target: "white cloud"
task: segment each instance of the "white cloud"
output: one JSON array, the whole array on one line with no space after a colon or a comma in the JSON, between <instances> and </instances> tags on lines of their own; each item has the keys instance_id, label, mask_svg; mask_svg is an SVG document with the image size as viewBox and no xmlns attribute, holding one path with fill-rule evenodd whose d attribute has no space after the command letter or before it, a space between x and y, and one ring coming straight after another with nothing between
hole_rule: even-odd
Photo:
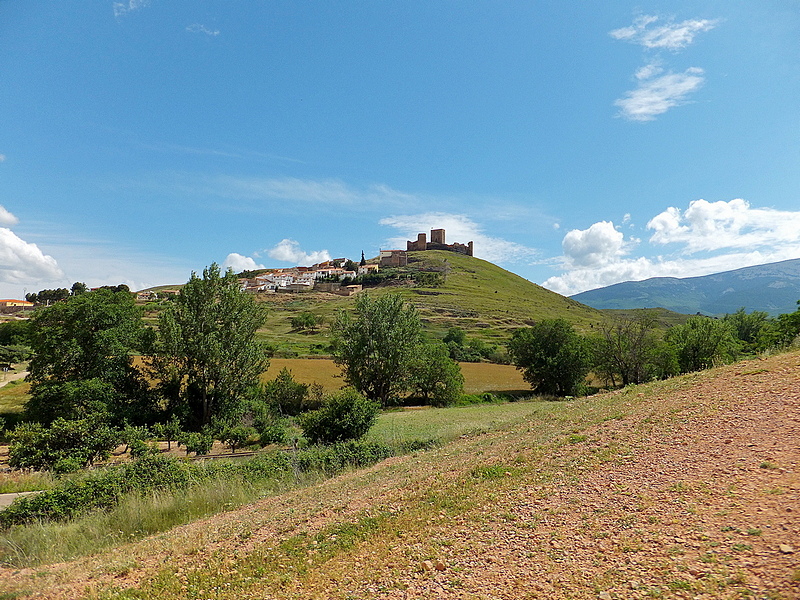
<instances>
[{"instance_id":1,"label":"white cloud","mask_svg":"<svg viewBox=\"0 0 800 600\"><path fill-rule=\"evenodd\" d=\"M748 202L742 199L712 202L701 199L691 202L684 212L675 207L670 207L649 221L646 227L654 232L649 241L656 244L680 243L684 245L683 253L694 253L700 251L713 251L727 248L738 249L751 249L800 244L800 212L782 211L769 208L752 208Z\"/></svg>"},{"instance_id":2,"label":"white cloud","mask_svg":"<svg viewBox=\"0 0 800 600\"><path fill-rule=\"evenodd\" d=\"M6 155L2 154L0 154L0 162L4 162L6 159Z\"/></svg>"},{"instance_id":3,"label":"white cloud","mask_svg":"<svg viewBox=\"0 0 800 600\"><path fill-rule=\"evenodd\" d=\"M752 208L745 200L735 199L728 202L692 201L684 212L673 206L652 218L646 225L652 232L649 243L660 247L671 243L679 247L673 255L629 257L630 251L642 241L632 237L625 241L610 222L599 222L584 230L572 230L566 234L563 242L564 254L559 261L566 272L546 280L542 285L561 294L568 295L625 281L633 281L656 277L685 277L705 275L750 266L800 257L800 212L783 211L767 208Z\"/></svg>"},{"instance_id":4,"label":"white cloud","mask_svg":"<svg viewBox=\"0 0 800 600\"><path fill-rule=\"evenodd\" d=\"M194 33L201 33L210 36L214 37L220 34L220 30L212 30L208 28L202 24L198 23L195 23L186 27L186 31Z\"/></svg>"},{"instance_id":5,"label":"white cloud","mask_svg":"<svg viewBox=\"0 0 800 600\"><path fill-rule=\"evenodd\" d=\"M289 239L283 239L274 247L267 252L268 256L275 260L286 262L299 266L308 266L317 263L331 260L331 256L327 250L315 251L307 253L300 248L300 244L297 241Z\"/></svg>"},{"instance_id":6,"label":"white cloud","mask_svg":"<svg viewBox=\"0 0 800 600\"><path fill-rule=\"evenodd\" d=\"M60 278L63 274L56 261L52 256L46 255L34 244L26 242L6 227L0 227L0 283L19 284L34 284L41 281Z\"/></svg>"},{"instance_id":7,"label":"white cloud","mask_svg":"<svg viewBox=\"0 0 800 600\"><path fill-rule=\"evenodd\" d=\"M237 273L248 270L256 270L265 268L263 265L257 264L253 258L244 256L237 253L230 253L222 263L222 269L226 270L230 268Z\"/></svg>"},{"instance_id":8,"label":"white cloud","mask_svg":"<svg viewBox=\"0 0 800 600\"><path fill-rule=\"evenodd\" d=\"M5 208L4 206L0 205L0 226L12 226L18 224L19 221L18 218Z\"/></svg>"},{"instance_id":9,"label":"white cloud","mask_svg":"<svg viewBox=\"0 0 800 600\"><path fill-rule=\"evenodd\" d=\"M591 268L600 266L610 261L616 260L626 253L624 235L615 228L612 222L602 221L594 224L584 231L575 229L568 232L563 239L562 246L567 264L573 267L582 267Z\"/></svg>"},{"instance_id":10,"label":"white cloud","mask_svg":"<svg viewBox=\"0 0 800 600\"><path fill-rule=\"evenodd\" d=\"M623 98L618 99L613 103L621 109L619 115L630 120L642 122L651 121L671 108L687 103L687 96L701 87L704 82L703 69L692 67L681 73L674 73L670 72L652 79L640 78L639 85L636 89L626 92ZM637 77L642 70L637 73Z\"/></svg>"},{"instance_id":11,"label":"white cloud","mask_svg":"<svg viewBox=\"0 0 800 600\"><path fill-rule=\"evenodd\" d=\"M112 6L115 18L119 18L127 14L127 13L136 11L149 5L149 0L128 0L128 2L114 2Z\"/></svg>"},{"instance_id":12,"label":"white cloud","mask_svg":"<svg viewBox=\"0 0 800 600\"><path fill-rule=\"evenodd\" d=\"M513 242L484 234L482 228L465 215L432 212L413 215L393 216L381 219L379 224L394 227L403 235L386 240L394 247L405 248L407 240L415 240L419 232L429 233L431 229L441 228L446 230L446 243L460 242L464 244L474 241L475 256L499 264L532 259L538 253L535 249Z\"/></svg>"},{"instance_id":13,"label":"white cloud","mask_svg":"<svg viewBox=\"0 0 800 600\"><path fill-rule=\"evenodd\" d=\"M680 23L668 22L664 24L656 24L659 20L659 16L644 15L635 19L631 26L614 30L608 33L613 38L637 44L649 49L664 49L676 51L686 47L692 43L697 34L711 30L718 24L718 20L696 19L686 20Z\"/></svg>"}]
</instances>

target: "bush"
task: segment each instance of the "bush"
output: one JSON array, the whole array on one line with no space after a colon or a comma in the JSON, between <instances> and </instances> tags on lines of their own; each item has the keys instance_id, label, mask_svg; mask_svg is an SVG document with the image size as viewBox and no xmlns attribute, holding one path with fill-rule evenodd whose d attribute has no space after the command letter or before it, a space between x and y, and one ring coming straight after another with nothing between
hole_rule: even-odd
<instances>
[{"instance_id":1,"label":"bush","mask_svg":"<svg viewBox=\"0 0 800 600\"><path fill-rule=\"evenodd\" d=\"M206 429L200 432L189 432L185 433L179 438L178 442L184 446L187 455L193 452L196 456L207 455L213 447L213 435Z\"/></svg>"},{"instance_id":2,"label":"bush","mask_svg":"<svg viewBox=\"0 0 800 600\"><path fill-rule=\"evenodd\" d=\"M105 424L94 419L68 420L57 418L48 429L37 423L23 423L17 426L10 436L9 457L9 464L12 468L23 469L50 470L58 463L60 469L71 469L76 464L84 467L109 456L112 449L119 443L119 433Z\"/></svg>"},{"instance_id":3,"label":"bush","mask_svg":"<svg viewBox=\"0 0 800 600\"><path fill-rule=\"evenodd\" d=\"M295 458L295 467L299 472L320 471L330 475L338 473L348 467L361 467L371 465L393 455L392 450L386 445L376 442L366 442L362 440L349 440L344 442L340 442L327 446L314 446L298 452Z\"/></svg>"},{"instance_id":4,"label":"bush","mask_svg":"<svg viewBox=\"0 0 800 600\"><path fill-rule=\"evenodd\" d=\"M262 447L271 444L281 444L285 443L288 436L287 429L288 420L268 414L255 421L254 427L259 436L259 442Z\"/></svg>"},{"instance_id":5,"label":"bush","mask_svg":"<svg viewBox=\"0 0 800 600\"><path fill-rule=\"evenodd\" d=\"M5 527L40 520L65 520L93 510L104 509L116 506L123 494L133 491L142 492L158 489L173 489L187 486L191 480L191 467L170 457L147 455L121 467L112 468L94 473L84 478L67 480L55 489L43 491L35 495L19 498L8 508L0 513L0 525Z\"/></svg>"},{"instance_id":6,"label":"bush","mask_svg":"<svg viewBox=\"0 0 800 600\"><path fill-rule=\"evenodd\" d=\"M374 423L380 411L380 404L369 400L352 388L346 388L340 392L325 399L323 405L320 409L299 415L298 421L307 439L313 443L330 444L363 437L369 430Z\"/></svg>"},{"instance_id":7,"label":"bush","mask_svg":"<svg viewBox=\"0 0 800 600\"><path fill-rule=\"evenodd\" d=\"M290 370L284 367L275 379L267 383L263 388L263 394L264 398L277 414L294 416L318 406L312 406L309 402L309 385L295 382Z\"/></svg>"}]
</instances>

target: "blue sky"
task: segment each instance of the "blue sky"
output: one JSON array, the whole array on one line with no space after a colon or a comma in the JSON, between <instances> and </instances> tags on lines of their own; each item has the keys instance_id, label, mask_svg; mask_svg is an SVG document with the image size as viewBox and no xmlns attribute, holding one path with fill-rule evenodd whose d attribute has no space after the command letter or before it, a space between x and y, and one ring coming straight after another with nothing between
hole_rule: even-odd
<instances>
[{"instance_id":1,"label":"blue sky","mask_svg":"<svg viewBox=\"0 0 800 600\"><path fill-rule=\"evenodd\" d=\"M564 295L634 278L698 275L800 256L800 4L799 0L630 2L494 1L454 2L190 0L88 0L31 2L0 0L0 297L17 297L46 287L126 283L135 289L184 281L212 261L238 268L305 264L329 257L369 257L433 227L445 227L449 241L475 241L476 254Z\"/></svg>"}]
</instances>

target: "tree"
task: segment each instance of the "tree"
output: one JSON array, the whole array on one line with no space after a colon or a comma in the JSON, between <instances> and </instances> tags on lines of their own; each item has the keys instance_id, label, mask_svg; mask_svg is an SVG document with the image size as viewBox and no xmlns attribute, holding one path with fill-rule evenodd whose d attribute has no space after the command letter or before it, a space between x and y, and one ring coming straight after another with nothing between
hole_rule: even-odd
<instances>
[{"instance_id":1,"label":"tree","mask_svg":"<svg viewBox=\"0 0 800 600\"><path fill-rule=\"evenodd\" d=\"M347 388L326 398L321 408L316 410L304 413L297 419L306 438L313 443L330 444L363 437L369 430L374 423L380 411L380 404L369 400L352 388Z\"/></svg>"},{"instance_id":2,"label":"tree","mask_svg":"<svg viewBox=\"0 0 800 600\"><path fill-rule=\"evenodd\" d=\"M623 386L642 383L654 376L654 370L651 365L658 340L655 334L656 318L654 314L646 312L640 312L633 316L613 317L611 321L600 325L601 337L596 347L596 363L600 368L613 382L615 375L619 375Z\"/></svg>"},{"instance_id":3,"label":"tree","mask_svg":"<svg viewBox=\"0 0 800 600\"><path fill-rule=\"evenodd\" d=\"M723 318L723 322L729 324L737 339L739 339L746 350L754 350L757 345L760 333L768 323L769 317L768 313L761 311L754 311L748 314L743 306L732 314L726 314Z\"/></svg>"},{"instance_id":4,"label":"tree","mask_svg":"<svg viewBox=\"0 0 800 600\"><path fill-rule=\"evenodd\" d=\"M10 436L9 463L12 468L45 470L52 469L58 472L74 471L91 464L97 460L107 458L112 450L119 442L119 433L95 418L68 420L59 418L54 421L50 427L44 427L38 423L24 423L17 426Z\"/></svg>"},{"instance_id":5,"label":"tree","mask_svg":"<svg viewBox=\"0 0 800 600\"><path fill-rule=\"evenodd\" d=\"M701 316L693 316L685 324L673 327L666 333L666 339L674 347L680 371L684 373L710 368L716 364L729 361L735 358L737 347L730 325L724 321Z\"/></svg>"},{"instance_id":6,"label":"tree","mask_svg":"<svg viewBox=\"0 0 800 600\"><path fill-rule=\"evenodd\" d=\"M405 304L398 294L388 294L375 299L365 293L357 297L355 304L355 316L345 312L339 313L332 327L333 340L332 344L334 361L342 367L345 381L371 400L378 400L384 407L396 400L400 393L407 389L409 372L415 351L421 341L422 322L413 306Z\"/></svg>"},{"instance_id":7,"label":"tree","mask_svg":"<svg viewBox=\"0 0 800 600\"><path fill-rule=\"evenodd\" d=\"M444 344L436 342L422 344L418 349L413 361L411 372L411 386L414 393L428 403L434 406L446 406L458 401L463 393L464 378L459 365L449 357L449 349Z\"/></svg>"},{"instance_id":8,"label":"tree","mask_svg":"<svg viewBox=\"0 0 800 600\"><path fill-rule=\"evenodd\" d=\"M147 351L153 333L143 325L140 310L129 293L116 293L110 290L98 290L69 298L52 306L39 308L30 320L28 335L34 355L30 362L28 379L32 384L30 405L40 414L50 413L46 421L62 416L59 408L48 409L45 404L56 403L59 395L68 403L83 403L88 407L97 399L106 404L107 412L117 420L128 418L133 421L142 419L149 401L146 384L142 374L133 364L131 354L137 351ZM64 405L66 413L84 411L78 407L72 409ZM99 393L99 387L104 387L105 391ZM75 389L68 389L67 382Z\"/></svg>"},{"instance_id":9,"label":"tree","mask_svg":"<svg viewBox=\"0 0 800 600\"><path fill-rule=\"evenodd\" d=\"M782 314L775 319L767 322L759 333L757 347L761 349L767 349L775 347L789 347L795 342L800 334L800 300L798 300L798 308L795 312Z\"/></svg>"},{"instance_id":10,"label":"tree","mask_svg":"<svg viewBox=\"0 0 800 600\"><path fill-rule=\"evenodd\" d=\"M74 296L80 295L86 293L88 289L85 283L81 282L74 282L71 288L71 295Z\"/></svg>"},{"instance_id":11,"label":"tree","mask_svg":"<svg viewBox=\"0 0 800 600\"><path fill-rule=\"evenodd\" d=\"M256 332L264 323L266 316L264 309L254 301L253 297L241 291L235 274L230 269L223 275L215 263L204 269L202 279L194 273L172 303L159 317L158 340L154 357L150 361L153 373L160 382L160 388L178 410L182 410L189 426L196 429L211 422L212 417L228 418L235 411L251 387L256 385L269 363L266 346L256 340Z\"/></svg>"},{"instance_id":12,"label":"tree","mask_svg":"<svg viewBox=\"0 0 800 600\"><path fill-rule=\"evenodd\" d=\"M590 368L590 354L587 341L573 330L572 326L563 319L544 320L532 327L516 330L508 344L509 351L514 365L523 372L523 377L537 393L559 396L574 395L578 393Z\"/></svg>"},{"instance_id":13,"label":"tree","mask_svg":"<svg viewBox=\"0 0 800 600\"><path fill-rule=\"evenodd\" d=\"M263 395L269 405L277 415L284 416L290 415L295 416L308 409L306 403L310 385L301 383L295 381L289 369L284 366L274 380L267 382L263 389Z\"/></svg>"},{"instance_id":14,"label":"tree","mask_svg":"<svg viewBox=\"0 0 800 600\"><path fill-rule=\"evenodd\" d=\"M322 316L318 316L308 311L303 311L298 315L291 318L290 321L292 328L298 330L310 330L315 331L317 327L323 323L324 319Z\"/></svg>"}]
</instances>

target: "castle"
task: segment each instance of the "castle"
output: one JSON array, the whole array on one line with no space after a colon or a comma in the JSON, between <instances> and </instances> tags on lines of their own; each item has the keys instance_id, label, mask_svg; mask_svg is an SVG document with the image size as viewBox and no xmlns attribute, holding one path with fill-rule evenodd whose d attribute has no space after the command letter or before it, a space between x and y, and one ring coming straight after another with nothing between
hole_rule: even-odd
<instances>
[{"instance_id":1,"label":"castle","mask_svg":"<svg viewBox=\"0 0 800 600\"><path fill-rule=\"evenodd\" d=\"M471 241L466 245L460 243L446 244L445 239L445 229L432 229L430 233L430 242L428 242L425 233L419 233L416 241L407 241L407 252L415 251L434 250L443 250L473 256L473 242Z\"/></svg>"}]
</instances>

